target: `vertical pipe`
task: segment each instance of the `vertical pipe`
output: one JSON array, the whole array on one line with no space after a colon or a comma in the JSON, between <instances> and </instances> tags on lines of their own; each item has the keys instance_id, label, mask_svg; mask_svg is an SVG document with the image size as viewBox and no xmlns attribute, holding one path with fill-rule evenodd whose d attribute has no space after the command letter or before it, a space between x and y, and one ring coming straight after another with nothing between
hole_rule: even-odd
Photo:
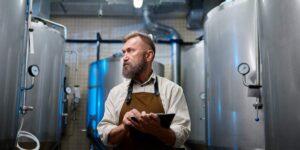
<instances>
[{"instance_id":1,"label":"vertical pipe","mask_svg":"<svg viewBox=\"0 0 300 150\"><path fill-rule=\"evenodd\" d=\"M172 64L172 79L175 83L180 84L180 71L181 67L180 69L181 60L180 57L181 59L180 47L179 43L175 41L173 41L172 44L172 54L171 58Z\"/></svg>"},{"instance_id":2,"label":"vertical pipe","mask_svg":"<svg viewBox=\"0 0 300 150\"><path fill-rule=\"evenodd\" d=\"M100 59L100 45L101 37L99 32L96 33L97 41L97 61L101 60Z\"/></svg>"},{"instance_id":3,"label":"vertical pipe","mask_svg":"<svg viewBox=\"0 0 300 150\"><path fill-rule=\"evenodd\" d=\"M259 14L258 3L257 1L253 1L255 2L255 10L254 10L256 18L256 23L257 21L256 25L257 33L256 31L257 40L256 38L257 42L257 65L256 63L257 71L256 75L257 77L257 85L261 85L261 73L260 75L261 70L260 65L261 67L261 58L260 45L259 30L260 30L259 27L259 20L260 16L257 14Z\"/></svg>"},{"instance_id":4,"label":"vertical pipe","mask_svg":"<svg viewBox=\"0 0 300 150\"><path fill-rule=\"evenodd\" d=\"M74 50L76 55L76 61L75 74L75 85L78 85L78 51L76 50Z\"/></svg>"},{"instance_id":5,"label":"vertical pipe","mask_svg":"<svg viewBox=\"0 0 300 150\"><path fill-rule=\"evenodd\" d=\"M27 78L26 76L27 72L29 52L30 47L29 43L30 45L30 40L34 40L32 39L30 39L30 32L33 32L31 31L30 31L32 27L31 26L32 9L33 0L28 0L27 3L28 1L28 6L27 10L28 8L27 24L27 29L25 33L26 33L25 37L26 43L26 47L25 60L24 77L24 90L22 87L21 89L23 93L23 102L21 107L26 106L26 92L25 88L27 87Z\"/></svg>"},{"instance_id":6,"label":"vertical pipe","mask_svg":"<svg viewBox=\"0 0 300 150\"><path fill-rule=\"evenodd\" d=\"M65 53L70 53L70 58L71 60L71 56L74 52L75 56L75 70L74 68L75 74L75 84L73 85L78 85L77 81L78 75L77 76L78 72L78 51L76 50L72 50L70 51L66 50Z\"/></svg>"},{"instance_id":7,"label":"vertical pipe","mask_svg":"<svg viewBox=\"0 0 300 150\"><path fill-rule=\"evenodd\" d=\"M172 44L171 43L172 51L171 49L172 57L171 55L172 69L172 79L175 83L180 84L180 61L181 57L180 52L180 46L179 44L181 40L181 38L178 32L173 28L172 27L157 23L153 22L151 18L151 14L153 14L152 10L150 7L146 7L143 11L143 17L146 27L146 29L155 34L156 33L166 33L167 36L169 36L169 38Z\"/></svg>"}]
</instances>

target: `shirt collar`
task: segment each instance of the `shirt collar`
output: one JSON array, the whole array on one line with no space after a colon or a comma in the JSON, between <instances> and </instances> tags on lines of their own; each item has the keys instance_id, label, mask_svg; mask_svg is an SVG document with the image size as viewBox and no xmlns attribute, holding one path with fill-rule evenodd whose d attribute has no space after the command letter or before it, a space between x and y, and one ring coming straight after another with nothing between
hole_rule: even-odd
<instances>
[{"instance_id":1,"label":"shirt collar","mask_svg":"<svg viewBox=\"0 0 300 150\"><path fill-rule=\"evenodd\" d=\"M155 71L153 71L149 78L143 83L140 83L136 81L136 83L137 83L142 86L145 85L146 85L152 82L155 83L156 77L155 73L153 72Z\"/></svg>"},{"instance_id":2,"label":"shirt collar","mask_svg":"<svg viewBox=\"0 0 300 150\"><path fill-rule=\"evenodd\" d=\"M153 70L152 73L148 79L143 83L137 82L139 81L134 81L134 84L140 84L138 85L143 86L149 84L153 82L154 84L156 81L156 74ZM130 81L133 79L128 79L124 80L128 83L129 86L130 82Z\"/></svg>"}]
</instances>

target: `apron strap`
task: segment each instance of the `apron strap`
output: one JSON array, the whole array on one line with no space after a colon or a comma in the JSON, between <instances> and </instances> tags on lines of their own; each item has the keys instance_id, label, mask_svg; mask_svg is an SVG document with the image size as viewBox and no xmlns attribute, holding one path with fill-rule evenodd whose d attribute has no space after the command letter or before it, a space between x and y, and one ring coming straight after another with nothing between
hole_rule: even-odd
<instances>
[{"instance_id":1,"label":"apron strap","mask_svg":"<svg viewBox=\"0 0 300 150\"><path fill-rule=\"evenodd\" d=\"M130 104L131 99L132 99L133 85L134 81L132 79L131 81L128 88L128 92L126 98L125 102L126 100L126 104Z\"/></svg>"},{"instance_id":2,"label":"apron strap","mask_svg":"<svg viewBox=\"0 0 300 150\"><path fill-rule=\"evenodd\" d=\"M154 84L154 91L156 96L160 95L159 90L158 83L158 79L156 75L156 80Z\"/></svg>"},{"instance_id":3,"label":"apron strap","mask_svg":"<svg viewBox=\"0 0 300 150\"><path fill-rule=\"evenodd\" d=\"M132 98L133 86L134 81L132 79L131 81L128 88L126 99L126 104L130 104ZM156 75L156 80L154 84L154 92L156 96L160 95L159 90L158 83L158 79Z\"/></svg>"}]
</instances>

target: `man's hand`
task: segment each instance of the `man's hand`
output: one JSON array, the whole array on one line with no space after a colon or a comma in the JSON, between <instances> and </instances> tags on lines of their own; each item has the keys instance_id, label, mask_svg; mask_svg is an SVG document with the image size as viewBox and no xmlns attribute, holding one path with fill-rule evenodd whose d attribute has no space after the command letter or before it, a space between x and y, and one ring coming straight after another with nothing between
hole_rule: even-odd
<instances>
[{"instance_id":1,"label":"man's hand","mask_svg":"<svg viewBox=\"0 0 300 150\"><path fill-rule=\"evenodd\" d=\"M109 138L109 143L113 145L120 143L123 139L129 132L129 127L132 126L133 126L132 123L133 122L130 117L134 116L138 111L136 110L132 110L127 112L124 114L123 120L122 118L122 123L120 123L120 125L113 129L111 131L108 136L109 137L108 140ZM134 112L136 113L133 113Z\"/></svg>"},{"instance_id":2,"label":"man's hand","mask_svg":"<svg viewBox=\"0 0 300 150\"><path fill-rule=\"evenodd\" d=\"M153 113L146 114L145 110L141 113L134 111L133 112L133 113L137 119L137 121L133 121L131 118L130 120L132 127L133 127L142 132L145 133L152 135L156 137L163 142L168 145L174 145L176 140L175 133L170 128L168 129L161 127L160 122L160 120L157 114Z\"/></svg>"},{"instance_id":3,"label":"man's hand","mask_svg":"<svg viewBox=\"0 0 300 150\"><path fill-rule=\"evenodd\" d=\"M160 121L157 114L152 113L146 114L146 112L144 111L141 113L135 114L137 121L131 121L133 127L144 133L151 134L152 134L158 131L158 128L161 128L160 123Z\"/></svg>"},{"instance_id":4,"label":"man's hand","mask_svg":"<svg viewBox=\"0 0 300 150\"><path fill-rule=\"evenodd\" d=\"M122 140L129 131L130 126L135 128L143 133L146 133L152 135L156 137L163 142L168 145L174 145L176 139L175 134L171 129L167 129L160 126L160 120L157 114L153 113L146 114L145 110L141 113L137 110L136 109L132 109L131 111L126 112L124 116L121 124L117 127L113 129L112 130L109 135L109 143L114 144L112 145L117 144L122 141ZM134 117L135 119L131 118Z\"/></svg>"},{"instance_id":5,"label":"man's hand","mask_svg":"<svg viewBox=\"0 0 300 150\"><path fill-rule=\"evenodd\" d=\"M124 125L127 129L131 126L132 126L132 123L133 121L131 117L135 117L135 114L139 114L140 113L136 110L134 109L125 113L122 121L122 125L123 123Z\"/></svg>"}]
</instances>

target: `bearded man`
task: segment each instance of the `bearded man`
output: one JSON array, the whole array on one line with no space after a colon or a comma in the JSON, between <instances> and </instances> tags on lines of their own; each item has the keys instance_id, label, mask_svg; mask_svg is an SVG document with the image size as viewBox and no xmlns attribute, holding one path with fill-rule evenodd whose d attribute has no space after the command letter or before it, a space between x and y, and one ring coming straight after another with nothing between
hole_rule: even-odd
<instances>
[{"instance_id":1,"label":"bearded man","mask_svg":"<svg viewBox=\"0 0 300 150\"><path fill-rule=\"evenodd\" d=\"M105 110L104 115L97 128L103 143L116 149L133 150L161 150L181 148L188 137L190 133L190 128L191 124L188 109L182 88L173 82L165 78L156 75L152 68L152 63L155 56L155 46L151 38L146 34L138 32L134 32L127 35L124 39L125 43L122 49L123 55L123 68L122 73L126 80L122 83L114 87L110 92L105 103ZM163 113L167 114L171 113L175 113L175 116L169 128L161 126L158 113Z\"/></svg>"}]
</instances>

